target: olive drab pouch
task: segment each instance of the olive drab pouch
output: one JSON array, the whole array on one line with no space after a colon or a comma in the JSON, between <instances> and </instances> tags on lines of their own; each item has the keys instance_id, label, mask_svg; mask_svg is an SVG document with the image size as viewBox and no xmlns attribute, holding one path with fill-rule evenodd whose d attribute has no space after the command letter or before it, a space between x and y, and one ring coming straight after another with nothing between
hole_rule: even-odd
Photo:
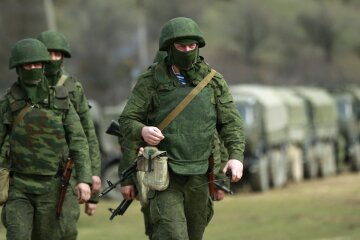
<instances>
[{"instance_id":1,"label":"olive drab pouch","mask_svg":"<svg viewBox=\"0 0 360 240\"><path fill-rule=\"evenodd\" d=\"M149 189L154 190L161 191L165 190L168 186L169 182L168 163L167 162L168 158L165 151L160 151L155 147L146 146L144 149L143 155L139 156L137 161L138 165L137 166L139 171L145 172L144 177L142 181Z\"/></svg>"},{"instance_id":2,"label":"olive drab pouch","mask_svg":"<svg viewBox=\"0 0 360 240\"><path fill-rule=\"evenodd\" d=\"M0 206L1 206L6 202L8 197L9 183L9 169L4 168L0 168Z\"/></svg>"},{"instance_id":3,"label":"olive drab pouch","mask_svg":"<svg viewBox=\"0 0 360 240\"><path fill-rule=\"evenodd\" d=\"M141 171L137 171L136 174L137 181L136 185L138 193L138 197L141 205L143 207L147 207L149 202L148 199L148 193L149 189L148 187L144 185L143 181L145 176L145 172Z\"/></svg>"}]
</instances>

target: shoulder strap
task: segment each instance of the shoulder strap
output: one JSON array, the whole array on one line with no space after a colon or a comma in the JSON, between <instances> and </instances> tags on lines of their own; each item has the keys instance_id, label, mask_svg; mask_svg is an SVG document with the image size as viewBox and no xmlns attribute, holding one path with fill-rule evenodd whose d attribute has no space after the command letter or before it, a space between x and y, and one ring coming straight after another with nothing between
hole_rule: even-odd
<instances>
[{"instance_id":1,"label":"shoulder strap","mask_svg":"<svg viewBox=\"0 0 360 240\"><path fill-rule=\"evenodd\" d=\"M176 117L178 114L182 112L185 108L201 90L209 83L211 79L215 76L216 72L213 68L211 71L195 88L178 104L158 126L159 129L162 130L168 126Z\"/></svg>"},{"instance_id":2,"label":"shoulder strap","mask_svg":"<svg viewBox=\"0 0 360 240\"><path fill-rule=\"evenodd\" d=\"M65 82L68 77L68 76L63 74L57 83L56 86L62 86Z\"/></svg>"},{"instance_id":3,"label":"shoulder strap","mask_svg":"<svg viewBox=\"0 0 360 240\"><path fill-rule=\"evenodd\" d=\"M15 118L15 119L12 125L12 129L14 129L24 117L25 115L31 107L31 106L28 102L25 107L21 110Z\"/></svg>"}]
</instances>

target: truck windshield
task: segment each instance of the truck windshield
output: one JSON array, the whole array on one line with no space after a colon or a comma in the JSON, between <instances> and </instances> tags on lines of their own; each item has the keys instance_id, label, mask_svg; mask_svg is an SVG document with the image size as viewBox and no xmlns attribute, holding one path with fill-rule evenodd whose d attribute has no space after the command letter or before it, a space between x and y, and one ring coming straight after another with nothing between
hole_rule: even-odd
<instances>
[{"instance_id":1,"label":"truck windshield","mask_svg":"<svg viewBox=\"0 0 360 240\"><path fill-rule=\"evenodd\" d=\"M255 117L254 114L254 105L247 103L236 103L236 106L238 110L239 111L242 118L245 126L243 127L248 127L254 124Z\"/></svg>"},{"instance_id":2,"label":"truck windshield","mask_svg":"<svg viewBox=\"0 0 360 240\"><path fill-rule=\"evenodd\" d=\"M339 100L337 103L338 111L339 115L339 119L343 120L347 120L353 117L353 110L351 102L344 100Z\"/></svg>"}]
</instances>

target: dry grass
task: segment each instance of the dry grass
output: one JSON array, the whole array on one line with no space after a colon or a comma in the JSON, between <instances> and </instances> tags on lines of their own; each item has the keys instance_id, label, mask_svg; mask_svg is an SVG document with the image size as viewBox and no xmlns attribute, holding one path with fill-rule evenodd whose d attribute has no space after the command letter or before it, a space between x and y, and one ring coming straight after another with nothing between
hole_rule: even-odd
<instances>
[{"instance_id":1,"label":"dry grass","mask_svg":"<svg viewBox=\"0 0 360 240\"><path fill-rule=\"evenodd\" d=\"M206 231L204 240L238 239L297 240L297 239L340 240L359 239L360 233L360 174L344 174L344 175L313 181L307 181L297 184L291 184L283 189L273 190L263 194L243 193L228 197L223 201L215 204L215 216ZM83 213L78 225L79 229L79 240L123 239L132 240L147 239L144 234L144 228L138 202L133 203L124 216L118 216L112 221L108 221L110 214L106 208L117 206L118 202L104 201L99 204L97 216L88 217ZM0 226L0 239L5 239L5 230Z\"/></svg>"}]
</instances>

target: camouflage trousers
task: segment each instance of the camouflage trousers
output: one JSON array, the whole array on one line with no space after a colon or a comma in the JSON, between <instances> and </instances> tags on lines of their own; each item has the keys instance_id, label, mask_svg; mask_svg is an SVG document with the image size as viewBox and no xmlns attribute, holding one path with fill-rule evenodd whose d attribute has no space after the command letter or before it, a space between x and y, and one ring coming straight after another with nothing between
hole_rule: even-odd
<instances>
[{"instance_id":1,"label":"camouflage trousers","mask_svg":"<svg viewBox=\"0 0 360 240\"><path fill-rule=\"evenodd\" d=\"M72 183L68 187L67 191L62 211L62 213L60 217L61 236L60 240L76 240L77 238L78 233L77 228L77 223L79 219L80 215L80 208L77 197L75 189L76 182L75 178L72 178L70 182Z\"/></svg>"},{"instance_id":2,"label":"camouflage trousers","mask_svg":"<svg viewBox=\"0 0 360 240\"><path fill-rule=\"evenodd\" d=\"M46 194L33 194L25 193L16 188L10 183L9 198L6 204L2 209L1 218L3 224L7 230L7 239L26 239L39 240L43 239L66 240L75 240L77 237L77 231L76 224L79 218L80 212L79 205L73 187L68 187L61 215L59 220L56 219L56 207L59 195L59 180L57 179Z\"/></svg>"},{"instance_id":3,"label":"camouflage trousers","mask_svg":"<svg viewBox=\"0 0 360 240\"><path fill-rule=\"evenodd\" d=\"M42 194L33 194L24 192L17 188L12 179L10 179L9 192L9 198L3 210L4 212L5 210L4 223L7 229L7 239L17 240L18 239L26 240L35 239L59 239L60 225L56 218L56 205L59 194L59 180L55 181L55 179L48 181L53 181L53 183L46 193Z\"/></svg>"},{"instance_id":4,"label":"camouflage trousers","mask_svg":"<svg viewBox=\"0 0 360 240\"><path fill-rule=\"evenodd\" d=\"M150 208L148 207L141 207L141 211L143 215L144 221L145 231L145 235L147 235L150 240L151 240L153 233L153 227L151 223L150 222ZM208 223L210 222L213 216L214 212L213 206L213 202L209 195L208 207L208 211L207 216L208 214L207 220L208 218Z\"/></svg>"},{"instance_id":5,"label":"camouflage trousers","mask_svg":"<svg viewBox=\"0 0 360 240\"><path fill-rule=\"evenodd\" d=\"M191 240L201 240L206 227L212 216L212 203L210 202L208 188L208 179L206 175L185 176L176 174L170 171L170 183L167 189L163 191L150 191L149 194L150 203L149 207L150 223L153 228L153 231L151 239L155 240L162 239ZM209 206L211 206L211 210L210 212Z\"/></svg>"}]
</instances>

